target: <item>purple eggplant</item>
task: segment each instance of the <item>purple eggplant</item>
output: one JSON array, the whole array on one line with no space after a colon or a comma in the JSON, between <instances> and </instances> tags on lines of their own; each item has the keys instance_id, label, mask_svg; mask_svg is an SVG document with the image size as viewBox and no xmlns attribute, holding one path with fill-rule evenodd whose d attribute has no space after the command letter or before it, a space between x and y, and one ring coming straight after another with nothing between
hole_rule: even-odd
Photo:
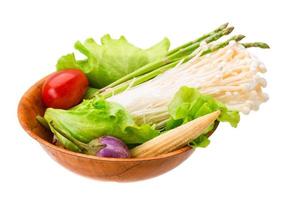
<instances>
[{"instance_id":1,"label":"purple eggplant","mask_svg":"<svg viewBox=\"0 0 300 200\"><path fill-rule=\"evenodd\" d=\"M77 146L79 147L81 151L85 153L90 155L94 155L100 157L122 158L129 158L130 156L130 152L127 146L124 142L117 138L112 136L103 136L92 140L88 143L87 144L82 142L67 134L57 129L52 121L49 124L49 125L51 129L55 134L59 134L61 135L72 142Z\"/></svg>"},{"instance_id":2,"label":"purple eggplant","mask_svg":"<svg viewBox=\"0 0 300 200\"><path fill-rule=\"evenodd\" d=\"M125 143L119 139L111 136L103 136L99 138L98 139L100 144L104 146L96 153L96 156L101 157L123 158L127 158L130 157L130 153Z\"/></svg>"}]
</instances>

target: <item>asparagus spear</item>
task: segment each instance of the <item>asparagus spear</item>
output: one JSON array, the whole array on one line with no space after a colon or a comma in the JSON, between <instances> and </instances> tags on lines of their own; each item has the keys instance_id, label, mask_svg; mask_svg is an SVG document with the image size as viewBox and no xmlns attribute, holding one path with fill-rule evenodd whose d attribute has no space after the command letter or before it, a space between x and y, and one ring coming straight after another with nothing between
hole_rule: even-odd
<instances>
[{"instance_id":1,"label":"asparagus spear","mask_svg":"<svg viewBox=\"0 0 300 200\"><path fill-rule=\"evenodd\" d=\"M122 92L128 88L131 87L138 85L149 80L166 71L174 67L180 62L186 62L196 55L192 54L189 54L191 55L188 55L182 59L178 59L175 61L167 65L163 66L143 75L141 75L130 80L122 83L114 87L103 90L96 93L92 96L100 95L99 94L105 98L107 98L111 96ZM208 49L202 52L199 56L203 56L209 53L211 53L228 45L231 40L239 41L241 40L246 36L240 35L235 35L227 40L216 45L215 45Z\"/></svg>"},{"instance_id":2,"label":"asparagus spear","mask_svg":"<svg viewBox=\"0 0 300 200\"><path fill-rule=\"evenodd\" d=\"M224 23L226 24L223 24L211 32L203 35L203 36L200 37L195 40L188 42L168 52L168 55L171 55L179 50L191 45L195 43L200 42L212 35L213 35L218 32L226 28L227 28L227 27L229 23Z\"/></svg>"},{"instance_id":3,"label":"asparagus spear","mask_svg":"<svg viewBox=\"0 0 300 200\"><path fill-rule=\"evenodd\" d=\"M164 59L152 62L145 65L131 73L126 75L123 77L103 88L99 91L104 91L105 89L113 87L130 79L146 73L154 70L164 65L171 63L176 59L185 57L186 55L191 53L191 49L189 49L188 44L185 48L185 50L180 52L177 55L178 50L177 50L173 53L165 58ZM207 41L210 42L214 41L219 38L230 33L233 29L234 28L230 27L229 28L223 31L223 29L220 31L212 34L204 38L212 37ZM195 44L196 48L195 49L199 46L200 43L199 38ZM176 53L176 57L172 54Z\"/></svg>"},{"instance_id":4,"label":"asparagus spear","mask_svg":"<svg viewBox=\"0 0 300 200\"><path fill-rule=\"evenodd\" d=\"M202 52L200 56L202 56L213 52L226 46L230 43L229 42L234 40L238 42L238 41L242 40L245 36L243 35L236 35L234 36L229 39L214 46Z\"/></svg>"},{"instance_id":5,"label":"asparagus spear","mask_svg":"<svg viewBox=\"0 0 300 200\"><path fill-rule=\"evenodd\" d=\"M261 48L266 49L271 47L267 44L262 42L254 42L252 43L242 43L242 44L245 48L256 47L257 47Z\"/></svg>"},{"instance_id":6,"label":"asparagus spear","mask_svg":"<svg viewBox=\"0 0 300 200\"><path fill-rule=\"evenodd\" d=\"M132 87L136 86L147 81L172 68L176 66L179 62L180 61L176 61L172 63L171 63L152 71L143 75L136 77L118 85L112 88L109 88L101 93L98 92L93 95L94 96L100 94L105 98L111 97L113 95L120 93L129 88Z\"/></svg>"},{"instance_id":7,"label":"asparagus spear","mask_svg":"<svg viewBox=\"0 0 300 200\"><path fill-rule=\"evenodd\" d=\"M178 51L167 57L171 60L175 58L180 58L184 55L187 55L191 53L195 50L200 46L201 42L197 42L184 48L179 49ZM227 28L222 30L208 37L204 40L207 43L209 43L217 40L223 36L230 34L233 31L234 27L229 27Z\"/></svg>"}]
</instances>

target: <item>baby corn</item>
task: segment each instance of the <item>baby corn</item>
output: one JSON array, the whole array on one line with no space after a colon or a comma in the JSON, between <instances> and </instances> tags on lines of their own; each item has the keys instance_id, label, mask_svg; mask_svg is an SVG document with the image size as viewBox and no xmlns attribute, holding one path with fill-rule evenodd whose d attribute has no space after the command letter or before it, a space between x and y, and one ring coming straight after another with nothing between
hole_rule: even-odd
<instances>
[{"instance_id":1,"label":"baby corn","mask_svg":"<svg viewBox=\"0 0 300 200\"><path fill-rule=\"evenodd\" d=\"M195 139L202 134L204 130L216 120L220 114L220 111L216 111L214 112L198 118L183 125L171 130L156 137L132 149L131 153L133 157L149 157L156 156L173 151L186 145Z\"/></svg>"}]
</instances>

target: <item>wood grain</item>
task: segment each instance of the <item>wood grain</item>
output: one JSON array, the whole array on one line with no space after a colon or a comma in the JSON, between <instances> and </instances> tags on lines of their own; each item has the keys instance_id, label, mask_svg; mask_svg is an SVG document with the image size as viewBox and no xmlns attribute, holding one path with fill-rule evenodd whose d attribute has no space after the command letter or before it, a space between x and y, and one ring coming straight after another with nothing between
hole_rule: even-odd
<instances>
[{"instance_id":1,"label":"wood grain","mask_svg":"<svg viewBox=\"0 0 300 200\"><path fill-rule=\"evenodd\" d=\"M113 158L103 158L72 152L56 146L51 143L53 134L42 127L35 119L36 115L43 115L45 110L41 100L41 89L45 78L35 84L24 94L19 103L18 110L18 117L21 125L28 134L37 141L48 154L56 161L68 169L78 174L92 178L101 180L123 182L143 180L160 175L174 168L180 164L192 154L194 150L187 146L173 152L156 157L142 158L119 159Z\"/></svg>"}]
</instances>

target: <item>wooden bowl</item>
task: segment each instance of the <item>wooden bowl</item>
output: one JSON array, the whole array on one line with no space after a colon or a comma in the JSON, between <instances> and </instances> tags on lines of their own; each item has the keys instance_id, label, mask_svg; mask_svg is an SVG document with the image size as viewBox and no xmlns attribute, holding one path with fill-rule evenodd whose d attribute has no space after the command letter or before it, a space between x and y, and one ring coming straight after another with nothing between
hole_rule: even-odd
<instances>
[{"instance_id":1,"label":"wooden bowl","mask_svg":"<svg viewBox=\"0 0 300 200\"><path fill-rule=\"evenodd\" d=\"M54 145L52 142L53 134L41 126L35 119L37 115L43 116L45 109L41 100L41 89L45 78L35 84L24 94L19 103L18 110L18 116L20 123L26 132L42 146L42 147L52 158L63 166L72 171L81 175L100 180L121 182L136 181L151 178L162 174L176 167L189 157L194 151L191 147L187 146L173 152L156 157L142 158L117 159L115 158L101 158L94 156L87 155L70 151Z\"/></svg>"}]
</instances>

